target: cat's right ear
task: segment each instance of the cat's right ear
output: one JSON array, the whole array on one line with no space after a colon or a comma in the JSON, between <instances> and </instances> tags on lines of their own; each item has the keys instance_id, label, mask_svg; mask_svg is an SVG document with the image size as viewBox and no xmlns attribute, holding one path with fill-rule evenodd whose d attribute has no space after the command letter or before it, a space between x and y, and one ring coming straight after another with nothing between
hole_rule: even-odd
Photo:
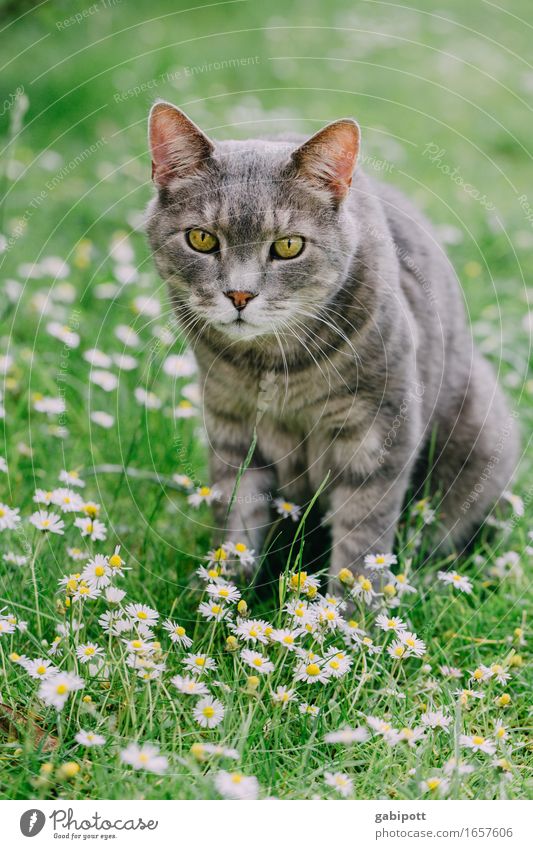
<instances>
[{"instance_id":1,"label":"cat's right ear","mask_svg":"<svg viewBox=\"0 0 533 849\"><path fill-rule=\"evenodd\" d=\"M187 177L197 173L210 157L214 146L205 134L178 108L167 102L158 102L152 107L149 118L149 138L152 160L152 179L158 188L164 188L176 179Z\"/></svg>"}]
</instances>

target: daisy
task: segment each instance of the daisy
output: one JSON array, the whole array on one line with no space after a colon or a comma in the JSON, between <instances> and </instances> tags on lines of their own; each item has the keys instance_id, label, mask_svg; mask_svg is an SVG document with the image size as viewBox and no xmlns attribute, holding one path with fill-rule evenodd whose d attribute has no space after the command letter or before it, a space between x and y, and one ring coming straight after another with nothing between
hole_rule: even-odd
<instances>
[{"instance_id":1,"label":"daisy","mask_svg":"<svg viewBox=\"0 0 533 849\"><path fill-rule=\"evenodd\" d=\"M457 572L448 572L438 571L438 579L447 584L451 584L456 589L465 593L470 594L472 591L472 582L467 578L458 574Z\"/></svg>"},{"instance_id":2,"label":"daisy","mask_svg":"<svg viewBox=\"0 0 533 849\"><path fill-rule=\"evenodd\" d=\"M162 366L163 372L170 377L190 377L197 371L197 365L193 355L189 352L186 353L179 355L175 354L167 356Z\"/></svg>"},{"instance_id":3,"label":"daisy","mask_svg":"<svg viewBox=\"0 0 533 849\"><path fill-rule=\"evenodd\" d=\"M449 716L445 715L441 709L433 711L429 711L421 715L421 721L423 725L433 728L441 728L446 731L452 720Z\"/></svg>"},{"instance_id":4,"label":"daisy","mask_svg":"<svg viewBox=\"0 0 533 849\"><path fill-rule=\"evenodd\" d=\"M294 620L294 624L298 627L302 627L307 624L314 624L316 621L316 610L310 606L307 601L301 599L286 603L285 609L289 616Z\"/></svg>"},{"instance_id":5,"label":"daisy","mask_svg":"<svg viewBox=\"0 0 533 849\"><path fill-rule=\"evenodd\" d=\"M137 623L142 623L148 626L155 625L159 617L159 613L154 609L142 604L131 604L126 605L125 610L131 621Z\"/></svg>"},{"instance_id":6,"label":"daisy","mask_svg":"<svg viewBox=\"0 0 533 849\"><path fill-rule=\"evenodd\" d=\"M43 532L48 532L60 535L63 535L64 531L64 522L59 515L42 510L33 513L29 520L37 529Z\"/></svg>"},{"instance_id":7,"label":"daisy","mask_svg":"<svg viewBox=\"0 0 533 849\"><path fill-rule=\"evenodd\" d=\"M84 518L77 517L74 522L74 524L80 531L82 537L88 537L92 541L104 541L107 535L107 529L105 525L97 519L93 519L89 517Z\"/></svg>"},{"instance_id":8,"label":"daisy","mask_svg":"<svg viewBox=\"0 0 533 849\"><path fill-rule=\"evenodd\" d=\"M366 719L367 723L375 733L379 734L387 740L395 740L397 736L397 733L390 723L378 717L372 716L367 716Z\"/></svg>"},{"instance_id":9,"label":"daisy","mask_svg":"<svg viewBox=\"0 0 533 849\"><path fill-rule=\"evenodd\" d=\"M205 683L189 676L175 675L170 681L178 690L180 692L189 695L208 695L209 691Z\"/></svg>"},{"instance_id":10,"label":"daisy","mask_svg":"<svg viewBox=\"0 0 533 849\"><path fill-rule=\"evenodd\" d=\"M504 684L512 677L505 669L501 664L496 663L491 665L490 669L493 675L500 684Z\"/></svg>"},{"instance_id":11,"label":"daisy","mask_svg":"<svg viewBox=\"0 0 533 849\"><path fill-rule=\"evenodd\" d=\"M416 593L417 591L415 587L409 584L407 577L404 573L399 573L401 574L393 575L391 574L390 578L392 586L395 588L399 595L403 595L405 593Z\"/></svg>"},{"instance_id":12,"label":"daisy","mask_svg":"<svg viewBox=\"0 0 533 849\"><path fill-rule=\"evenodd\" d=\"M253 549L249 549L245 543L241 542L229 543L228 546L229 551L237 558L242 566L252 566L255 561L255 553Z\"/></svg>"},{"instance_id":13,"label":"daisy","mask_svg":"<svg viewBox=\"0 0 533 849\"><path fill-rule=\"evenodd\" d=\"M439 666L439 670L443 676L453 679L460 679L463 674L462 670L456 667L445 665Z\"/></svg>"},{"instance_id":14,"label":"daisy","mask_svg":"<svg viewBox=\"0 0 533 849\"><path fill-rule=\"evenodd\" d=\"M115 335L120 342L127 347L137 347L141 344L141 340L138 334L130 326L121 324L115 327Z\"/></svg>"},{"instance_id":15,"label":"daisy","mask_svg":"<svg viewBox=\"0 0 533 849\"><path fill-rule=\"evenodd\" d=\"M45 680L58 673L58 670L49 659L37 658L24 663L24 667L31 677L37 679Z\"/></svg>"},{"instance_id":16,"label":"daisy","mask_svg":"<svg viewBox=\"0 0 533 849\"><path fill-rule=\"evenodd\" d=\"M281 498L274 499L274 503L277 513L284 518L290 517L295 523L298 520L301 514L301 507L291 502L285 500Z\"/></svg>"},{"instance_id":17,"label":"daisy","mask_svg":"<svg viewBox=\"0 0 533 849\"><path fill-rule=\"evenodd\" d=\"M107 602L111 604L118 604L123 600L126 595L125 591L116 587L108 586L105 590L105 597Z\"/></svg>"},{"instance_id":18,"label":"daisy","mask_svg":"<svg viewBox=\"0 0 533 849\"><path fill-rule=\"evenodd\" d=\"M359 575L351 591L352 597L356 600L362 600L366 605L371 604L373 600L377 595L373 588L372 583L370 580L362 575Z\"/></svg>"},{"instance_id":19,"label":"daisy","mask_svg":"<svg viewBox=\"0 0 533 849\"><path fill-rule=\"evenodd\" d=\"M89 732L84 730L80 730L75 736L75 740L81 745L88 747L101 746L105 744L105 737L99 734L93 732Z\"/></svg>"},{"instance_id":20,"label":"daisy","mask_svg":"<svg viewBox=\"0 0 533 849\"><path fill-rule=\"evenodd\" d=\"M35 398L34 403L34 408L37 412L41 412L49 416L56 415L60 415L66 412L66 405L63 398L57 398L40 396Z\"/></svg>"},{"instance_id":21,"label":"daisy","mask_svg":"<svg viewBox=\"0 0 533 849\"><path fill-rule=\"evenodd\" d=\"M84 687L83 679L73 673L65 672L58 672L58 673L42 681L37 695L46 705L55 707L59 712L63 708L70 694Z\"/></svg>"},{"instance_id":22,"label":"daisy","mask_svg":"<svg viewBox=\"0 0 533 849\"><path fill-rule=\"evenodd\" d=\"M309 715L314 717L318 716L320 712L320 708L318 706L304 702L299 705L299 712L303 715Z\"/></svg>"},{"instance_id":23,"label":"daisy","mask_svg":"<svg viewBox=\"0 0 533 849\"><path fill-rule=\"evenodd\" d=\"M285 708L287 704L295 700L296 698L296 693L294 689L289 688L285 686L278 686L276 690L272 695L273 702L277 704L281 704L283 709Z\"/></svg>"},{"instance_id":24,"label":"daisy","mask_svg":"<svg viewBox=\"0 0 533 849\"><path fill-rule=\"evenodd\" d=\"M171 641L185 648L191 647L193 640L187 636L186 631L184 627L168 619L162 623L162 627L169 633Z\"/></svg>"},{"instance_id":25,"label":"daisy","mask_svg":"<svg viewBox=\"0 0 533 849\"><path fill-rule=\"evenodd\" d=\"M272 641L277 643L290 650L294 650L296 647L296 639L301 634L300 630L282 629L276 629L271 632L270 638Z\"/></svg>"},{"instance_id":26,"label":"daisy","mask_svg":"<svg viewBox=\"0 0 533 849\"><path fill-rule=\"evenodd\" d=\"M268 674L274 670L274 665L270 660L259 653L245 648L241 653L242 661L252 667L257 672L261 674Z\"/></svg>"},{"instance_id":27,"label":"daisy","mask_svg":"<svg viewBox=\"0 0 533 849\"><path fill-rule=\"evenodd\" d=\"M508 732L508 728L499 720L495 724L494 732L494 736L497 743L503 743L507 736Z\"/></svg>"},{"instance_id":28,"label":"daisy","mask_svg":"<svg viewBox=\"0 0 533 849\"><path fill-rule=\"evenodd\" d=\"M131 640L123 640L123 641L127 647L128 651L135 653L149 653L153 651L153 647L152 643L140 638L135 638Z\"/></svg>"},{"instance_id":29,"label":"daisy","mask_svg":"<svg viewBox=\"0 0 533 849\"><path fill-rule=\"evenodd\" d=\"M311 661L311 662L304 661L297 665L294 676L296 681L301 680L309 684L313 684L317 683L326 684L330 677L330 670L326 669L325 665L322 659L316 659L320 662Z\"/></svg>"},{"instance_id":30,"label":"daisy","mask_svg":"<svg viewBox=\"0 0 533 849\"><path fill-rule=\"evenodd\" d=\"M189 504L194 507L198 507L202 504L210 505L214 501L219 499L221 495L220 491L214 488L207 486L200 486L193 493L189 495L187 499Z\"/></svg>"},{"instance_id":31,"label":"daisy","mask_svg":"<svg viewBox=\"0 0 533 849\"><path fill-rule=\"evenodd\" d=\"M20 567L24 565L28 562L29 558L23 555L19 555L12 551L4 553L3 558L4 562L10 564Z\"/></svg>"},{"instance_id":32,"label":"daisy","mask_svg":"<svg viewBox=\"0 0 533 849\"><path fill-rule=\"evenodd\" d=\"M181 399L178 404L173 410L173 417L177 419L183 419L192 418L197 415L197 410L189 400L185 399Z\"/></svg>"},{"instance_id":33,"label":"daisy","mask_svg":"<svg viewBox=\"0 0 533 849\"><path fill-rule=\"evenodd\" d=\"M419 787L423 794L430 793L437 793L442 796L446 794L449 788L449 780L437 776L433 776L420 782Z\"/></svg>"},{"instance_id":34,"label":"daisy","mask_svg":"<svg viewBox=\"0 0 533 849\"><path fill-rule=\"evenodd\" d=\"M162 401L152 392L148 391L142 387L135 387L134 394L136 401L147 409L160 409L162 405Z\"/></svg>"},{"instance_id":35,"label":"daisy","mask_svg":"<svg viewBox=\"0 0 533 849\"><path fill-rule=\"evenodd\" d=\"M206 586L207 593L215 598L222 600L229 603L238 601L241 597L241 593L234 585L221 580L216 583L211 583Z\"/></svg>"},{"instance_id":36,"label":"daisy","mask_svg":"<svg viewBox=\"0 0 533 849\"><path fill-rule=\"evenodd\" d=\"M36 489L35 493L32 500L36 503L43 504L47 506L51 504L53 499L54 495L53 491L49 491L41 489Z\"/></svg>"},{"instance_id":37,"label":"daisy","mask_svg":"<svg viewBox=\"0 0 533 849\"><path fill-rule=\"evenodd\" d=\"M99 426L108 429L112 428L115 422L115 418L110 414L104 411L95 410L91 412L90 417L93 422Z\"/></svg>"},{"instance_id":38,"label":"daisy","mask_svg":"<svg viewBox=\"0 0 533 849\"><path fill-rule=\"evenodd\" d=\"M514 512L518 517L523 517L525 510L524 502L521 497L508 491L504 491L501 496L506 499L511 506Z\"/></svg>"},{"instance_id":39,"label":"daisy","mask_svg":"<svg viewBox=\"0 0 533 849\"><path fill-rule=\"evenodd\" d=\"M67 553L69 557L76 561L80 561L88 559L89 554L76 547L67 547Z\"/></svg>"},{"instance_id":40,"label":"daisy","mask_svg":"<svg viewBox=\"0 0 533 849\"><path fill-rule=\"evenodd\" d=\"M201 727L208 728L214 728L222 722L225 712L223 704L218 700L210 696L205 696L199 700L193 710L193 715L195 720Z\"/></svg>"},{"instance_id":41,"label":"daisy","mask_svg":"<svg viewBox=\"0 0 533 849\"><path fill-rule=\"evenodd\" d=\"M100 616L98 620L98 623L105 633L117 636L131 629L131 621L122 618L121 613L117 611L113 612L108 611Z\"/></svg>"},{"instance_id":42,"label":"daisy","mask_svg":"<svg viewBox=\"0 0 533 849\"><path fill-rule=\"evenodd\" d=\"M198 606L198 611L207 621L221 621L230 615L230 611L222 604L215 600L208 602L203 602Z\"/></svg>"},{"instance_id":43,"label":"daisy","mask_svg":"<svg viewBox=\"0 0 533 849\"><path fill-rule=\"evenodd\" d=\"M194 486L193 480L189 476L182 474L174 474L172 477L173 481L185 489L190 489Z\"/></svg>"},{"instance_id":44,"label":"daisy","mask_svg":"<svg viewBox=\"0 0 533 849\"><path fill-rule=\"evenodd\" d=\"M290 591L306 594L311 597L314 597L317 593L320 583L319 579L313 576L309 576L307 572L303 570L292 574L289 578L288 587Z\"/></svg>"},{"instance_id":45,"label":"daisy","mask_svg":"<svg viewBox=\"0 0 533 849\"><path fill-rule=\"evenodd\" d=\"M444 763L443 770L446 775L454 774L454 772L460 775L464 775L469 774L475 771L475 767L473 765L462 762L458 762L454 756Z\"/></svg>"},{"instance_id":46,"label":"daisy","mask_svg":"<svg viewBox=\"0 0 533 849\"><path fill-rule=\"evenodd\" d=\"M107 587L111 582L111 570L108 563L107 557L97 554L94 558L90 559L87 563L81 575L82 579L87 583L99 589Z\"/></svg>"},{"instance_id":47,"label":"daisy","mask_svg":"<svg viewBox=\"0 0 533 849\"><path fill-rule=\"evenodd\" d=\"M232 773L221 771L215 777L214 782L217 792L226 799L245 800L254 800L258 798L259 792L259 784L257 780L254 776L246 776L236 772Z\"/></svg>"},{"instance_id":48,"label":"daisy","mask_svg":"<svg viewBox=\"0 0 533 849\"><path fill-rule=\"evenodd\" d=\"M387 652L394 660L400 660L408 658L410 655L408 648L403 644L401 640L396 640L387 648Z\"/></svg>"},{"instance_id":49,"label":"daisy","mask_svg":"<svg viewBox=\"0 0 533 849\"><path fill-rule=\"evenodd\" d=\"M205 671L216 670L216 664L214 659L204 654L188 654L183 660L184 666L191 671L200 674Z\"/></svg>"},{"instance_id":50,"label":"daisy","mask_svg":"<svg viewBox=\"0 0 533 849\"><path fill-rule=\"evenodd\" d=\"M484 665L479 665L471 674L471 680L478 682L485 682L491 678L493 674L491 668Z\"/></svg>"},{"instance_id":51,"label":"daisy","mask_svg":"<svg viewBox=\"0 0 533 849\"><path fill-rule=\"evenodd\" d=\"M148 744L144 744L141 748L135 743L131 743L127 748L121 751L120 756L122 761L137 770L143 769L156 774L163 774L166 770L168 766L168 761L166 757L160 755L158 747Z\"/></svg>"},{"instance_id":52,"label":"daisy","mask_svg":"<svg viewBox=\"0 0 533 849\"><path fill-rule=\"evenodd\" d=\"M390 569L390 567L397 563L397 558L394 554L388 553L390 554L381 554L375 555L371 554L364 556L364 564L367 569L374 571L382 571Z\"/></svg>"},{"instance_id":53,"label":"daisy","mask_svg":"<svg viewBox=\"0 0 533 849\"><path fill-rule=\"evenodd\" d=\"M94 643L87 643L85 644L80 644L76 649L76 654L80 662L84 664L94 660L96 658L103 656L103 649Z\"/></svg>"},{"instance_id":54,"label":"daisy","mask_svg":"<svg viewBox=\"0 0 533 849\"><path fill-rule=\"evenodd\" d=\"M109 369L112 365L112 358L98 349L89 349L83 353L84 360L94 367L105 369Z\"/></svg>"},{"instance_id":55,"label":"daisy","mask_svg":"<svg viewBox=\"0 0 533 849\"><path fill-rule=\"evenodd\" d=\"M265 645L268 641L268 636L266 632L271 626L265 620L249 619L251 620L239 621L236 627L233 628L234 634L238 637L252 643L259 642Z\"/></svg>"},{"instance_id":56,"label":"daisy","mask_svg":"<svg viewBox=\"0 0 533 849\"><path fill-rule=\"evenodd\" d=\"M410 655L420 657L424 655L426 651L426 644L420 639L419 639L415 633L407 631L400 631L398 635L401 642L407 649Z\"/></svg>"},{"instance_id":57,"label":"daisy","mask_svg":"<svg viewBox=\"0 0 533 849\"><path fill-rule=\"evenodd\" d=\"M339 678L343 676L348 672L352 665L352 659L342 653L338 653L326 660L325 669L331 678Z\"/></svg>"},{"instance_id":58,"label":"daisy","mask_svg":"<svg viewBox=\"0 0 533 849\"><path fill-rule=\"evenodd\" d=\"M97 599L102 592L97 587L89 585L84 582L80 582L77 588L72 597L72 601L77 601L92 600Z\"/></svg>"},{"instance_id":59,"label":"daisy","mask_svg":"<svg viewBox=\"0 0 533 849\"><path fill-rule=\"evenodd\" d=\"M342 796L347 797L353 793L353 782L346 774L339 772L333 773L326 771L324 775L325 777L325 783L339 792Z\"/></svg>"},{"instance_id":60,"label":"daisy","mask_svg":"<svg viewBox=\"0 0 533 849\"><path fill-rule=\"evenodd\" d=\"M108 558L108 564L112 571L113 575L124 576L124 569L129 569L125 565L125 563L120 554L121 545L116 545L113 552Z\"/></svg>"},{"instance_id":61,"label":"daisy","mask_svg":"<svg viewBox=\"0 0 533 849\"><path fill-rule=\"evenodd\" d=\"M85 482L79 476L78 472L74 470L70 471L62 470L59 475L59 481L67 485L81 488L85 487Z\"/></svg>"},{"instance_id":62,"label":"daisy","mask_svg":"<svg viewBox=\"0 0 533 849\"><path fill-rule=\"evenodd\" d=\"M424 739L427 730L423 726L418 726L413 729L406 727L402 728L398 733L398 740L407 742L407 743L410 748L414 748L417 743Z\"/></svg>"},{"instance_id":63,"label":"daisy","mask_svg":"<svg viewBox=\"0 0 533 849\"><path fill-rule=\"evenodd\" d=\"M317 621L323 626L332 631L337 629L342 623L343 619L339 611L332 606L326 603L316 606L316 613Z\"/></svg>"},{"instance_id":64,"label":"daisy","mask_svg":"<svg viewBox=\"0 0 533 849\"><path fill-rule=\"evenodd\" d=\"M60 508L63 513L74 512L78 512L82 509L83 501L80 495L73 490L68 488L58 488L51 493L51 503Z\"/></svg>"},{"instance_id":65,"label":"daisy","mask_svg":"<svg viewBox=\"0 0 533 849\"><path fill-rule=\"evenodd\" d=\"M8 622L7 619L0 619L0 638L6 634L11 634L15 631L15 627L12 622Z\"/></svg>"},{"instance_id":66,"label":"daisy","mask_svg":"<svg viewBox=\"0 0 533 849\"><path fill-rule=\"evenodd\" d=\"M354 633L353 638L354 642L361 646L362 648L370 654L376 654L382 652L382 647L375 645L374 640L370 637L362 633Z\"/></svg>"},{"instance_id":67,"label":"daisy","mask_svg":"<svg viewBox=\"0 0 533 849\"><path fill-rule=\"evenodd\" d=\"M464 747L472 749L474 751L480 751L490 755L494 754L496 750L496 744L491 740L482 736L476 735L471 736L463 734L461 734L459 738L459 744Z\"/></svg>"},{"instance_id":68,"label":"daisy","mask_svg":"<svg viewBox=\"0 0 533 849\"><path fill-rule=\"evenodd\" d=\"M391 631L396 632L405 631L407 627L401 618L397 617L390 617L384 614L379 614L376 618L375 624L384 631Z\"/></svg>"},{"instance_id":69,"label":"daisy","mask_svg":"<svg viewBox=\"0 0 533 849\"><path fill-rule=\"evenodd\" d=\"M369 733L366 728L361 726L354 728L347 726L343 728L329 733L325 735L324 739L326 743L333 744L351 745L353 743L364 742L369 739Z\"/></svg>"}]
</instances>

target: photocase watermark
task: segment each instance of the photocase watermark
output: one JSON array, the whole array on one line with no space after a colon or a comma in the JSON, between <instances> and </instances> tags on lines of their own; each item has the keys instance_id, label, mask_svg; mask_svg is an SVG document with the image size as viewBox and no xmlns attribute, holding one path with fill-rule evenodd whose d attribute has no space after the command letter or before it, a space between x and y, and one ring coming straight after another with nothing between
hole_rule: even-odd
<instances>
[{"instance_id":1,"label":"photocase watermark","mask_svg":"<svg viewBox=\"0 0 533 849\"><path fill-rule=\"evenodd\" d=\"M4 249L5 253L9 252L24 234L28 223L50 194L71 173L81 164L108 143L106 137L101 137L95 142L87 147L62 167L46 182L45 187L36 195L32 199L26 208L23 214L19 217L15 226L5 242Z\"/></svg>"},{"instance_id":2,"label":"photocase watermark","mask_svg":"<svg viewBox=\"0 0 533 849\"><path fill-rule=\"evenodd\" d=\"M505 446L515 427L514 422L518 417L517 411L512 410L506 423L499 433L495 448L493 453L484 467L477 482L461 506L461 512L466 513L472 505L476 503L480 496L484 491L486 482L490 480L496 468L499 463Z\"/></svg>"},{"instance_id":3,"label":"photocase watermark","mask_svg":"<svg viewBox=\"0 0 533 849\"><path fill-rule=\"evenodd\" d=\"M452 167L444 161L448 151L433 142L428 142L425 146L422 155L427 158L438 168L441 173L449 178L467 194L483 206L487 211L492 212L496 209L495 205L487 198L486 194L483 193L472 184L465 180L458 167Z\"/></svg>"},{"instance_id":4,"label":"photocase watermark","mask_svg":"<svg viewBox=\"0 0 533 849\"><path fill-rule=\"evenodd\" d=\"M199 65L188 66L165 73L120 92L116 92L113 96L115 103L123 102L129 99L151 91L166 83L173 82L205 73L211 73L229 69L236 69L261 63L261 57L257 56L232 57Z\"/></svg>"},{"instance_id":5,"label":"photocase watermark","mask_svg":"<svg viewBox=\"0 0 533 849\"><path fill-rule=\"evenodd\" d=\"M384 463L397 438L398 433L403 424L409 420L409 411L412 406L413 402L419 404L424 396L425 390L425 385L421 382L415 381L402 401L397 413L392 421L391 426L381 446L377 460L378 465L382 466Z\"/></svg>"},{"instance_id":6,"label":"photocase watermark","mask_svg":"<svg viewBox=\"0 0 533 849\"><path fill-rule=\"evenodd\" d=\"M101 11L104 11L122 4L123 0L97 0L99 1L89 6L67 18L60 21L56 21L55 25L57 29L61 31L79 24Z\"/></svg>"},{"instance_id":7,"label":"photocase watermark","mask_svg":"<svg viewBox=\"0 0 533 849\"><path fill-rule=\"evenodd\" d=\"M2 117L12 109L17 102L17 100L25 94L25 90L23 85L20 85L11 93L5 98L0 107L0 117Z\"/></svg>"},{"instance_id":8,"label":"photocase watermark","mask_svg":"<svg viewBox=\"0 0 533 849\"><path fill-rule=\"evenodd\" d=\"M518 198L518 202L525 216L525 218L529 225L533 227L533 208L531 204L527 195L523 194Z\"/></svg>"}]
</instances>

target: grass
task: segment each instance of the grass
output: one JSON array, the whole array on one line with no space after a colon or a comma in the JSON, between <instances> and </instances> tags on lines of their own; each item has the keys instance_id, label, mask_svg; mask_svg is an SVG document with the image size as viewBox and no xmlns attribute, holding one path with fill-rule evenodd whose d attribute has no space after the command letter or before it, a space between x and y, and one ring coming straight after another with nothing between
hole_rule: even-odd
<instances>
[{"instance_id":1,"label":"grass","mask_svg":"<svg viewBox=\"0 0 533 849\"><path fill-rule=\"evenodd\" d=\"M324 771L348 774L357 798L420 798L420 782L443 773L444 765L457 754L460 733L492 737L498 720L510 729L497 754L509 761L506 770L493 763L494 756L461 749L461 757L476 768L471 774L451 776L447 794L456 798L526 798L530 793L528 647L520 642L528 637L530 476L531 393L528 294L533 240L526 188L531 156L524 112L532 78L524 58L530 42L526 0L516 0L502 9L486 2L405 5L374 2L296 3L288 13L283 3L226 2L201 9L160 0L148 9L125 1L65 25L83 3L46 3L16 21L5 4L2 34L5 94L0 112L4 197L0 229L8 243L2 255L1 353L10 356L3 387L2 448L10 470L0 478L0 502L21 509L20 528L0 533L1 549L30 557L23 567L0 560L0 605L29 624L27 631L1 635L0 786L4 798L213 798L217 771L237 769L258 779L261 795L295 798L336 795L324 782ZM212 135L242 137L281 129L311 132L335 116L354 115L363 126L366 166L407 191L440 227L463 285L474 335L499 372L521 424L524 450L515 490L524 497L526 513L492 537L482 537L471 556L444 565L470 577L473 594L461 594L435 580L442 563L424 563L421 550L403 564L417 589L397 611L427 644L427 656L398 663L385 653L371 657L354 648L352 670L327 686L295 684L298 700L283 709L270 699L277 685L292 686L292 663L277 646L267 648L276 670L252 688L238 653L226 651L226 624L210 625L196 613L203 590L194 573L213 543L209 508L192 509L172 477L176 472L208 484L200 417L175 419L170 415L192 378L174 379L161 369L168 355L180 351L179 341L155 338L155 328L173 329L164 289L155 274L137 218L150 195L145 116L155 95L180 103ZM124 662L124 644L103 634L97 620L107 607L103 599L67 606L57 581L78 568L66 550L74 546L109 555L118 543L129 570L115 582L128 593L124 602L141 602L180 622L194 639L193 651L210 653L219 665L209 687L225 706L224 721L206 732L193 719L194 698L180 694L168 681L181 670L182 652L157 628L167 668L158 681L144 682ZM29 523L35 488L54 489L61 469L77 469L86 482L83 497L100 503L108 540L86 545L68 513L64 536L44 536ZM84 631L65 638L54 662L83 676L85 685L59 713L36 697L38 685L9 654L45 657L59 625L81 617ZM325 743L324 735L345 725L364 726L368 715L387 719L394 728L417 727L426 711L441 707L451 719L450 731L429 731L416 748L389 744L379 736L349 745ZM280 626L289 570L279 580L268 572L252 590L240 586L251 613ZM89 379L91 368L82 354L92 348L136 357L132 371L109 368L120 377L118 388L108 393ZM169 763L164 777L124 765L119 753L133 740L156 743ZM480 664L506 663L512 679L475 685L485 696L461 701L454 693ZM105 649L108 673L91 676L74 654L78 641L94 640ZM241 762L194 757L202 740L238 749ZM135 280L107 300L97 295L130 264L124 245L132 249ZM69 325L82 339L73 349L47 331L50 321ZM66 412L58 416L38 412L39 396L65 398ZM104 735L105 747L83 748L74 739L81 727ZM158 317L141 313L135 298L156 294L163 307ZM161 402L161 409L147 410L134 396L138 386L150 388ZM140 344L130 350L114 333L120 324L135 328ZM66 280L41 265L51 255L70 266ZM362 608L356 616L382 644L372 613ZM438 669L444 663L464 670L460 683L446 678ZM90 420L95 409L115 417L109 430ZM291 568L305 567L306 551L297 540ZM321 708L317 718L299 712L303 700ZM13 95L22 86L29 103L25 115ZM503 568L499 557L516 554L519 566ZM141 471L141 477L115 471L117 466ZM511 697L507 707L496 703L504 692ZM338 633L326 642L342 646Z\"/></svg>"}]
</instances>

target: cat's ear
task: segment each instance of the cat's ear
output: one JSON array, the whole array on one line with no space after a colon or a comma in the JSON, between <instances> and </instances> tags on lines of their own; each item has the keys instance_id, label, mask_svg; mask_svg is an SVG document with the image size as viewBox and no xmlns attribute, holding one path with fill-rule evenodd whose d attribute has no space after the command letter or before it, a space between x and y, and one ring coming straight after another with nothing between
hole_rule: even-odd
<instances>
[{"instance_id":1,"label":"cat's ear","mask_svg":"<svg viewBox=\"0 0 533 849\"><path fill-rule=\"evenodd\" d=\"M214 148L213 144L203 132L178 108L167 102L158 102L152 107L149 118L149 138L152 160L152 179L159 188L167 187L174 179L190 176L198 172L209 158Z\"/></svg>"},{"instance_id":2,"label":"cat's ear","mask_svg":"<svg viewBox=\"0 0 533 849\"><path fill-rule=\"evenodd\" d=\"M326 126L293 152L292 159L297 171L298 177L305 179L317 187L328 191L335 201L340 202L348 192L356 164L360 146L360 130L358 125L353 119L341 119Z\"/></svg>"}]
</instances>

